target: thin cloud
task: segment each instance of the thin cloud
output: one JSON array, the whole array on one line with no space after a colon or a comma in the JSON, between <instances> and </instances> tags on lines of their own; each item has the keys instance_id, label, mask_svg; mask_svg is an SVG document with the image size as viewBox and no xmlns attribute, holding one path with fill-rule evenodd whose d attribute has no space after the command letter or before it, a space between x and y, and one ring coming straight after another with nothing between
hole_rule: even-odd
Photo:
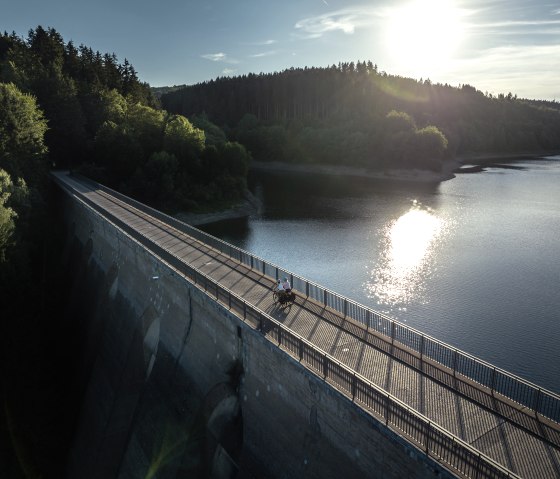
<instances>
[{"instance_id":1,"label":"thin cloud","mask_svg":"<svg viewBox=\"0 0 560 479\"><path fill-rule=\"evenodd\" d=\"M466 25L466 31L472 35L491 37L496 39L507 38L509 43L526 43L529 34L534 40L538 38L550 44L558 44L557 40L560 28L560 20L540 20L518 21L507 21L480 23L472 23ZM514 38L519 37L519 40Z\"/></svg>"},{"instance_id":2,"label":"thin cloud","mask_svg":"<svg viewBox=\"0 0 560 479\"><path fill-rule=\"evenodd\" d=\"M277 43L277 40L269 39L268 40L260 41L257 42L241 43L242 45L255 46L269 46Z\"/></svg>"},{"instance_id":3,"label":"thin cloud","mask_svg":"<svg viewBox=\"0 0 560 479\"><path fill-rule=\"evenodd\" d=\"M226 63L235 64L239 63L238 61L232 58L229 58L226 53L220 52L219 53L203 54L201 57L208 60L216 62L222 62Z\"/></svg>"},{"instance_id":4,"label":"thin cloud","mask_svg":"<svg viewBox=\"0 0 560 479\"><path fill-rule=\"evenodd\" d=\"M237 71L236 69L235 69L226 68L222 70L222 75L227 76L231 75Z\"/></svg>"},{"instance_id":5,"label":"thin cloud","mask_svg":"<svg viewBox=\"0 0 560 479\"><path fill-rule=\"evenodd\" d=\"M539 27L541 26L560 25L560 20L532 20L530 21L507 21L488 23L483 23L477 24L472 26L480 28L498 28L521 27L530 27L535 26Z\"/></svg>"},{"instance_id":6,"label":"thin cloud","mask_svg":"<svg viewBox=\"0 0 560 479\"><path fill-rule=\"evenodd\" d=\"M356 29L372 25L382 15L371 8L357 8L349 8L323 14L318 16L305 18L297 22L294 27L298 32L297 36L300 38L316 38L320 37L326 33L339 31L349 35L353 34Z\"/></svg>"},{"instance_id":7,"label":"thin cloud","mask_svg":"<svg viewBox=\"0 0 560 479\"><path fill-rule=\"evenodd\" d=\"M277 54L277 51L273 50L275 51L270 51L262 52L250 55L249 56L249 57L254 58L258 58L262 57L271 56Z\"/></svg>"}]
</instances>

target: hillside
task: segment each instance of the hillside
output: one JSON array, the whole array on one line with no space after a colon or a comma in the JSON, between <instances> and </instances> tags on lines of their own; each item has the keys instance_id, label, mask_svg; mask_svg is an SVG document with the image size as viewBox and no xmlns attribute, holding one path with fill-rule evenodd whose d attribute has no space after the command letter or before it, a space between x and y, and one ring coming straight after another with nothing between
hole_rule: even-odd
<instances>
[{"instance_id":1,"label":"hillside","mask_svg":"<svg viewBox=\"0 0 560 479\"><path fill-rule=\"evenodd\" d=\"M510 93L496 96L486 94L469 85L455 87L381 73L372 62L357 62L322 68L290 69L275 73L225 77L186 87L162 95L161 102L167 110L188 116L204 114L212 121L222 126L249 149L256 159L264 161L290 161L300 163L330 163L363 166L373 169L404 167L436 169L443 160L458 155L482 153L495 154L560 150L560 103L519 99ZM438 133L444 135L443 143Z\"/></svg>"}]
</instances>

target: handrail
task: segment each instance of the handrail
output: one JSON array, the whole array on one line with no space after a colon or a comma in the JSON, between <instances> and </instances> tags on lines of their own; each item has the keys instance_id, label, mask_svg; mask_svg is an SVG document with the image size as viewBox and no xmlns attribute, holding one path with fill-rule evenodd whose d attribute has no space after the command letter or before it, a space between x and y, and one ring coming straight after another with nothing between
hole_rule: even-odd
<instances>
[{"instance_id":1,"label":"handrail","mask_svg":"<svg viewBox=\"0 0 560 479\"><path fill-rule=\"evenodd\" d=\"M422 364L428 359L449 369L454 376L458 374L487 388L492 394L497 393L534 412L555 422L560 424L560 395L548 390L445 343L350 299L345 297L237 247L157 210L81 175L74 175L84 181L125 201L138 209L155 217L169 224L251 268L276 279L283 276L289 277L293 288L309 297L366 326L367 330L372 330L387 337L392 343L396 342L417 353Z\"/></svg>"},{"instance_id":2,"label":"handrail","mask_svg":"<svg viewBox=\"0 0 560 479\"><path fill-rule=\"evenodd\" d=\"M279 347L298 359L308 370L327 381L335 384L340 392L374 416L383 419L387 427L403 435L415 446L450 470L468 478L472 477L494 479L508 478L519 479L518 475L508 470L458 437L445 430L397 398L376 385L293 331L196 268L188 264L171 252L151 240L76 190L72 190L79 199L113 223L134 241L143 246L171 269L219 302L231 312L265 336L269 335L277 342ZM55 181L70 192L70 187L55 177Z\"/></svg>"}]
</instances>

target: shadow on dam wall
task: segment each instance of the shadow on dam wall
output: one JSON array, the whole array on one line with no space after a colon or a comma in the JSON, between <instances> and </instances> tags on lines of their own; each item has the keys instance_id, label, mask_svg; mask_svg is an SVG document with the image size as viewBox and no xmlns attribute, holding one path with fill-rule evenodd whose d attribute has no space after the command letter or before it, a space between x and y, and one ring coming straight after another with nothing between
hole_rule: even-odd
<instances>
[{"instance_id":1,"label":"shadow on dam wall","mask_svg":"<svg viewBox=\"0 0 560 479\"><path fill-rule=\"evenodd\" d=\"M418 478L451 477L447 472L350 401L196 287L110 223L84 205L68 197L63 203L68 233L63 262L68 263L72 278L66 315L76 322L79 346L76 363L80 410L67 465L68 478L236 478L332 478L351 477Z\"/></svg>"}]
</instances>

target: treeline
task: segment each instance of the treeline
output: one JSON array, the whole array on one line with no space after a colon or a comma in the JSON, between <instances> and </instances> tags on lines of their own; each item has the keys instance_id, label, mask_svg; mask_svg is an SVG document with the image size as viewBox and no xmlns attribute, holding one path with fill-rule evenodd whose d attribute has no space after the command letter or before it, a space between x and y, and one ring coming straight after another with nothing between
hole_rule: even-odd
<instances>
[{"instance_id":1,"label":"treeline","mask_svg":"<svg viewBox=\"0 0 560 479\"><path fill-rule=\"evenodd\" d=\"M212 121L231 129L231 135L246 145L257 159L303 162L338 163L368 166L373 169L392 167L421 167L434 169L443 158L466 153L503 153L560 149L560 105L555 102L539 102L519 99L511 94L494 96L483 93L468 85L459 88L433 83L428 80L415 80L379 72L377 66L369 62L343 63L326 68L293 68L278 73L224 77L162 94L161 103L170 111L187 115L206 113ZM409 120L400 122L401 128L396 124L395 116Z\"/></svg>"}]
</instances>

